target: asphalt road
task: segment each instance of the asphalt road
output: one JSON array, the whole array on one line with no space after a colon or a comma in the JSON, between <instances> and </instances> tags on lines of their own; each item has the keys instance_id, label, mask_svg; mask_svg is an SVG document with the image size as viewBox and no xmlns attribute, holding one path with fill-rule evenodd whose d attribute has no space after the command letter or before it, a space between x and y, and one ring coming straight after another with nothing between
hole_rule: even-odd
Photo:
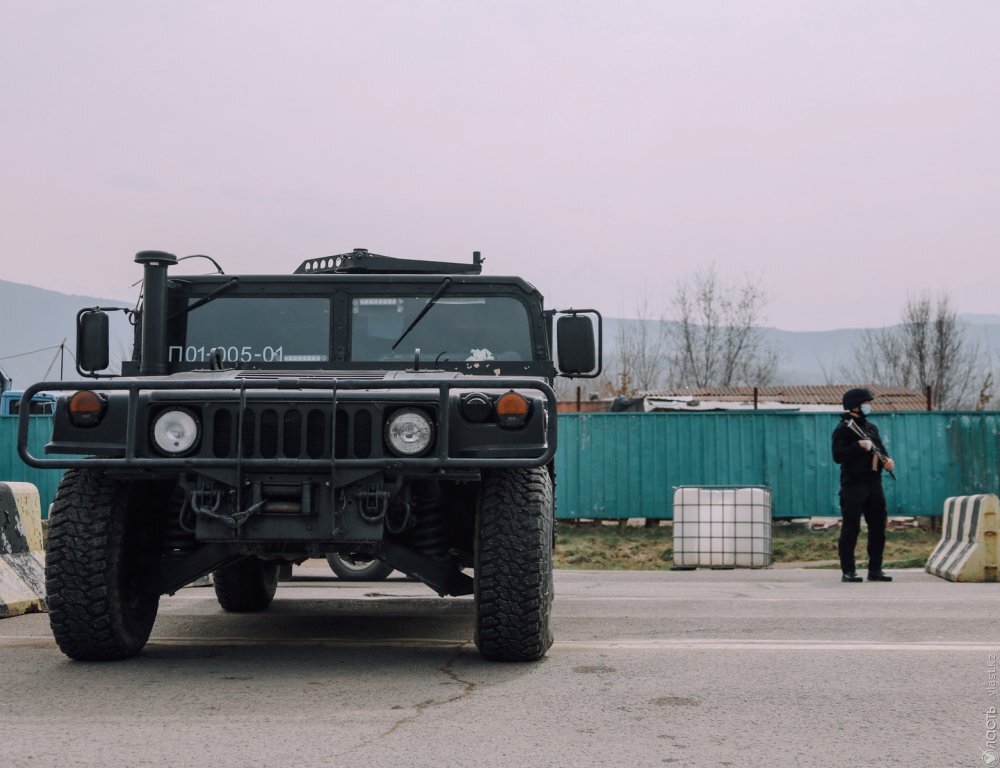
<instances>
[{"instance_id":1,"label":"asphalt road","mask_svg":"<svg viewBox=\"0 0 1000 768\"><path fill-rule=\"evenodd\" d=\"M995 674L1000 645L1000 584L951 584L915 571L901 572L893 584L840 584L837 571L558 572L556 582L556 643L544 662L516 665L482 662L472 646L472 603L467 599L440 599L420 585L400 580L354 585L331 580L320 561L296 572L321 578L282 584L270 611L255 616L222 614L210 588L189 588L163 601L151 642L140 657L123 663L72 663L58 652L42 614L0 620L0 767L25 766L548 766L989 766L988 707L1000 707Z\"/></svg>"}]
</instances>

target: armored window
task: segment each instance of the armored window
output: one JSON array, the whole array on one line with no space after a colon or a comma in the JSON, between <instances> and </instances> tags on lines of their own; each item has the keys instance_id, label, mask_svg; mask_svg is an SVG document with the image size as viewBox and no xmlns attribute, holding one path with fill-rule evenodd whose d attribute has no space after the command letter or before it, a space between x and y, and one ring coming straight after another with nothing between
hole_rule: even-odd
<instances>
[{"instance_id":1,"label":"armored window","mask_svg":"<svg viewBox=\"0 0 1000 768\"><path fill-rule=\"evenodd\" d=\"M330 302L327 298L226 296L217 298L186 313L186 334L182 344L172 340L168 349L168 361L171 366L196 365L203 368L210 362L212 349L218 349L224 364L251 368L269 364L300 365L307 366L328 361L330 353Z\"/></svg>"},{"instance_id":2,"label":"armored window","mask_svg":"<svg viewBox=\"0 0 1000 768\"><path fill-rule=\"evenodd\" d=\"M422 360L443 362L528 361L533 360L529 318L524 305L515 298L491 296L466 297L444 296L438 299L423 316L416 320L429 303L429 297L370 296L353 298L351 309L351 360L358 362L408 361L413 359L415 350L420 348Z\"/></svg>"}]
</instances>

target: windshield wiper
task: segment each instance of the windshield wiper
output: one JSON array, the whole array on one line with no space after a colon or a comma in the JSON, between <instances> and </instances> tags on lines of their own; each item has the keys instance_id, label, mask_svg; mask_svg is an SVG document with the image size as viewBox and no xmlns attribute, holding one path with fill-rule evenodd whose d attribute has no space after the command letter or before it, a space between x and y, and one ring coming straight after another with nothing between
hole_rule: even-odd
<instances>
[{"instance_id":1,"label":"windshield wiper","mask_svg":"<svg viewBox=\"0 0 1000 768\"><path fill-rule=\"evenodd\" d=\"M421 320L438 300L452 282L451 278L445 278L428 302L394 343L390 349L394 350Z\"/></svg>"},{"instance_id":2,"label":"windshield wiper","mask_svg":"<svg viewBox=\"0 0 1000 768\"><path fill-rule=\"evenodd\" d=\"M234 277L225 283L198 300L168 316L168 320L173 319L179 316L190 312L208 303L224 292L239 285L240 281L239 277Z\"/></svg>"}]
</instances>

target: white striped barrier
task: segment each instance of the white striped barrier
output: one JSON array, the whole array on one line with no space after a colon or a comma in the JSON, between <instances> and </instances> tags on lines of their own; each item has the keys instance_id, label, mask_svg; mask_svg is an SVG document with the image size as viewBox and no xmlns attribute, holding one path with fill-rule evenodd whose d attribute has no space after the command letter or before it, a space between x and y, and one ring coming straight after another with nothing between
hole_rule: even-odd
<instances>
[{"instance_id":1,"label":"white striped barrier","mask_svg":"<svg viewBox=\"0 0 1000 768\"><path fill-rule=\"evenodd\" d=\"M0 618L8 617L46 610L44 570L45 557L43 546L39 492L35 486L29 483L0 483Z\"/></svg>"},{"instance_id":2,"label":"white striped barrier","mask_svg":"<svg viewBox=\"0 0 1000 768\"><path fill-rule=\"evenodd\" d=\"M1000 498L994 494L980 494L971 496L949 497L944 503L944 520L942 538L927 561L926 572L950 581L963 582L996 582L998 562L997 537L1000 530Z\"/></svg>"}]
</instances>

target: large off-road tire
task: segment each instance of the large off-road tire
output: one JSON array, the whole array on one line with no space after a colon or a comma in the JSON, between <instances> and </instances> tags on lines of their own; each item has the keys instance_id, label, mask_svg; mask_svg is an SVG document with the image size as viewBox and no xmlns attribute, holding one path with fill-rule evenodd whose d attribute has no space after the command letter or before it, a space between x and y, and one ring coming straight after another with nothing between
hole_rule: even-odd
<instances>
[{"instance_id":1,"label":"large off-road tire","mask_svg":"<svg viewBox=\"0 0 1000 768\"><path fill-rule=\"evenodd\" d=\"M551 476L545 467L530 469L511 469L489 473L484 477L481 500L476 521L475 578L476 629L475 642L484 658L504 661L533 661L541 658L552 644L551 607L553 596L552 557L554 505Z\"/></svg>"},{"instance_id":2,"label":"large off-road tire","mask_svg":"<svg viewBox=\"0 0 1000 768\"><path fill-rule=\"evenodd\" d=\"M50 624L58 646L69 657L80 660L110 660L127 658L138 654L147 641L157 614L159 595L143 594L140 588L141 567L151 552L152 520L142 514L146 501L142 484L111 481L100 470L70 470L61 479L49 517L46 551L46 583Z\"/></svg>"},{"instance_id":3,"label":"large off-road tire","mask_svg":"<svg viewBox=\"0 0 1000 768\"><path fill-rule=\"evenodd\" d=\"M325 556L331 569L340 579L348 581L379 581L384 580L394 571L393 567L378 559L370 559L353 555L342 555L338 553L332 553Z\"/></svg>"},{"instance_id":4,"label":"large off-road tire","mask_svg":"<svg viewBox=\"0 0 1000 768\"><path fill-rule=\"evenodd\" d=\"M214 589L220 606L227 612L255 612L265 610L272 601L277 588L279 563L264 561L256 557L245 557L213 572Z\"/></svg>"}]
</instances>

